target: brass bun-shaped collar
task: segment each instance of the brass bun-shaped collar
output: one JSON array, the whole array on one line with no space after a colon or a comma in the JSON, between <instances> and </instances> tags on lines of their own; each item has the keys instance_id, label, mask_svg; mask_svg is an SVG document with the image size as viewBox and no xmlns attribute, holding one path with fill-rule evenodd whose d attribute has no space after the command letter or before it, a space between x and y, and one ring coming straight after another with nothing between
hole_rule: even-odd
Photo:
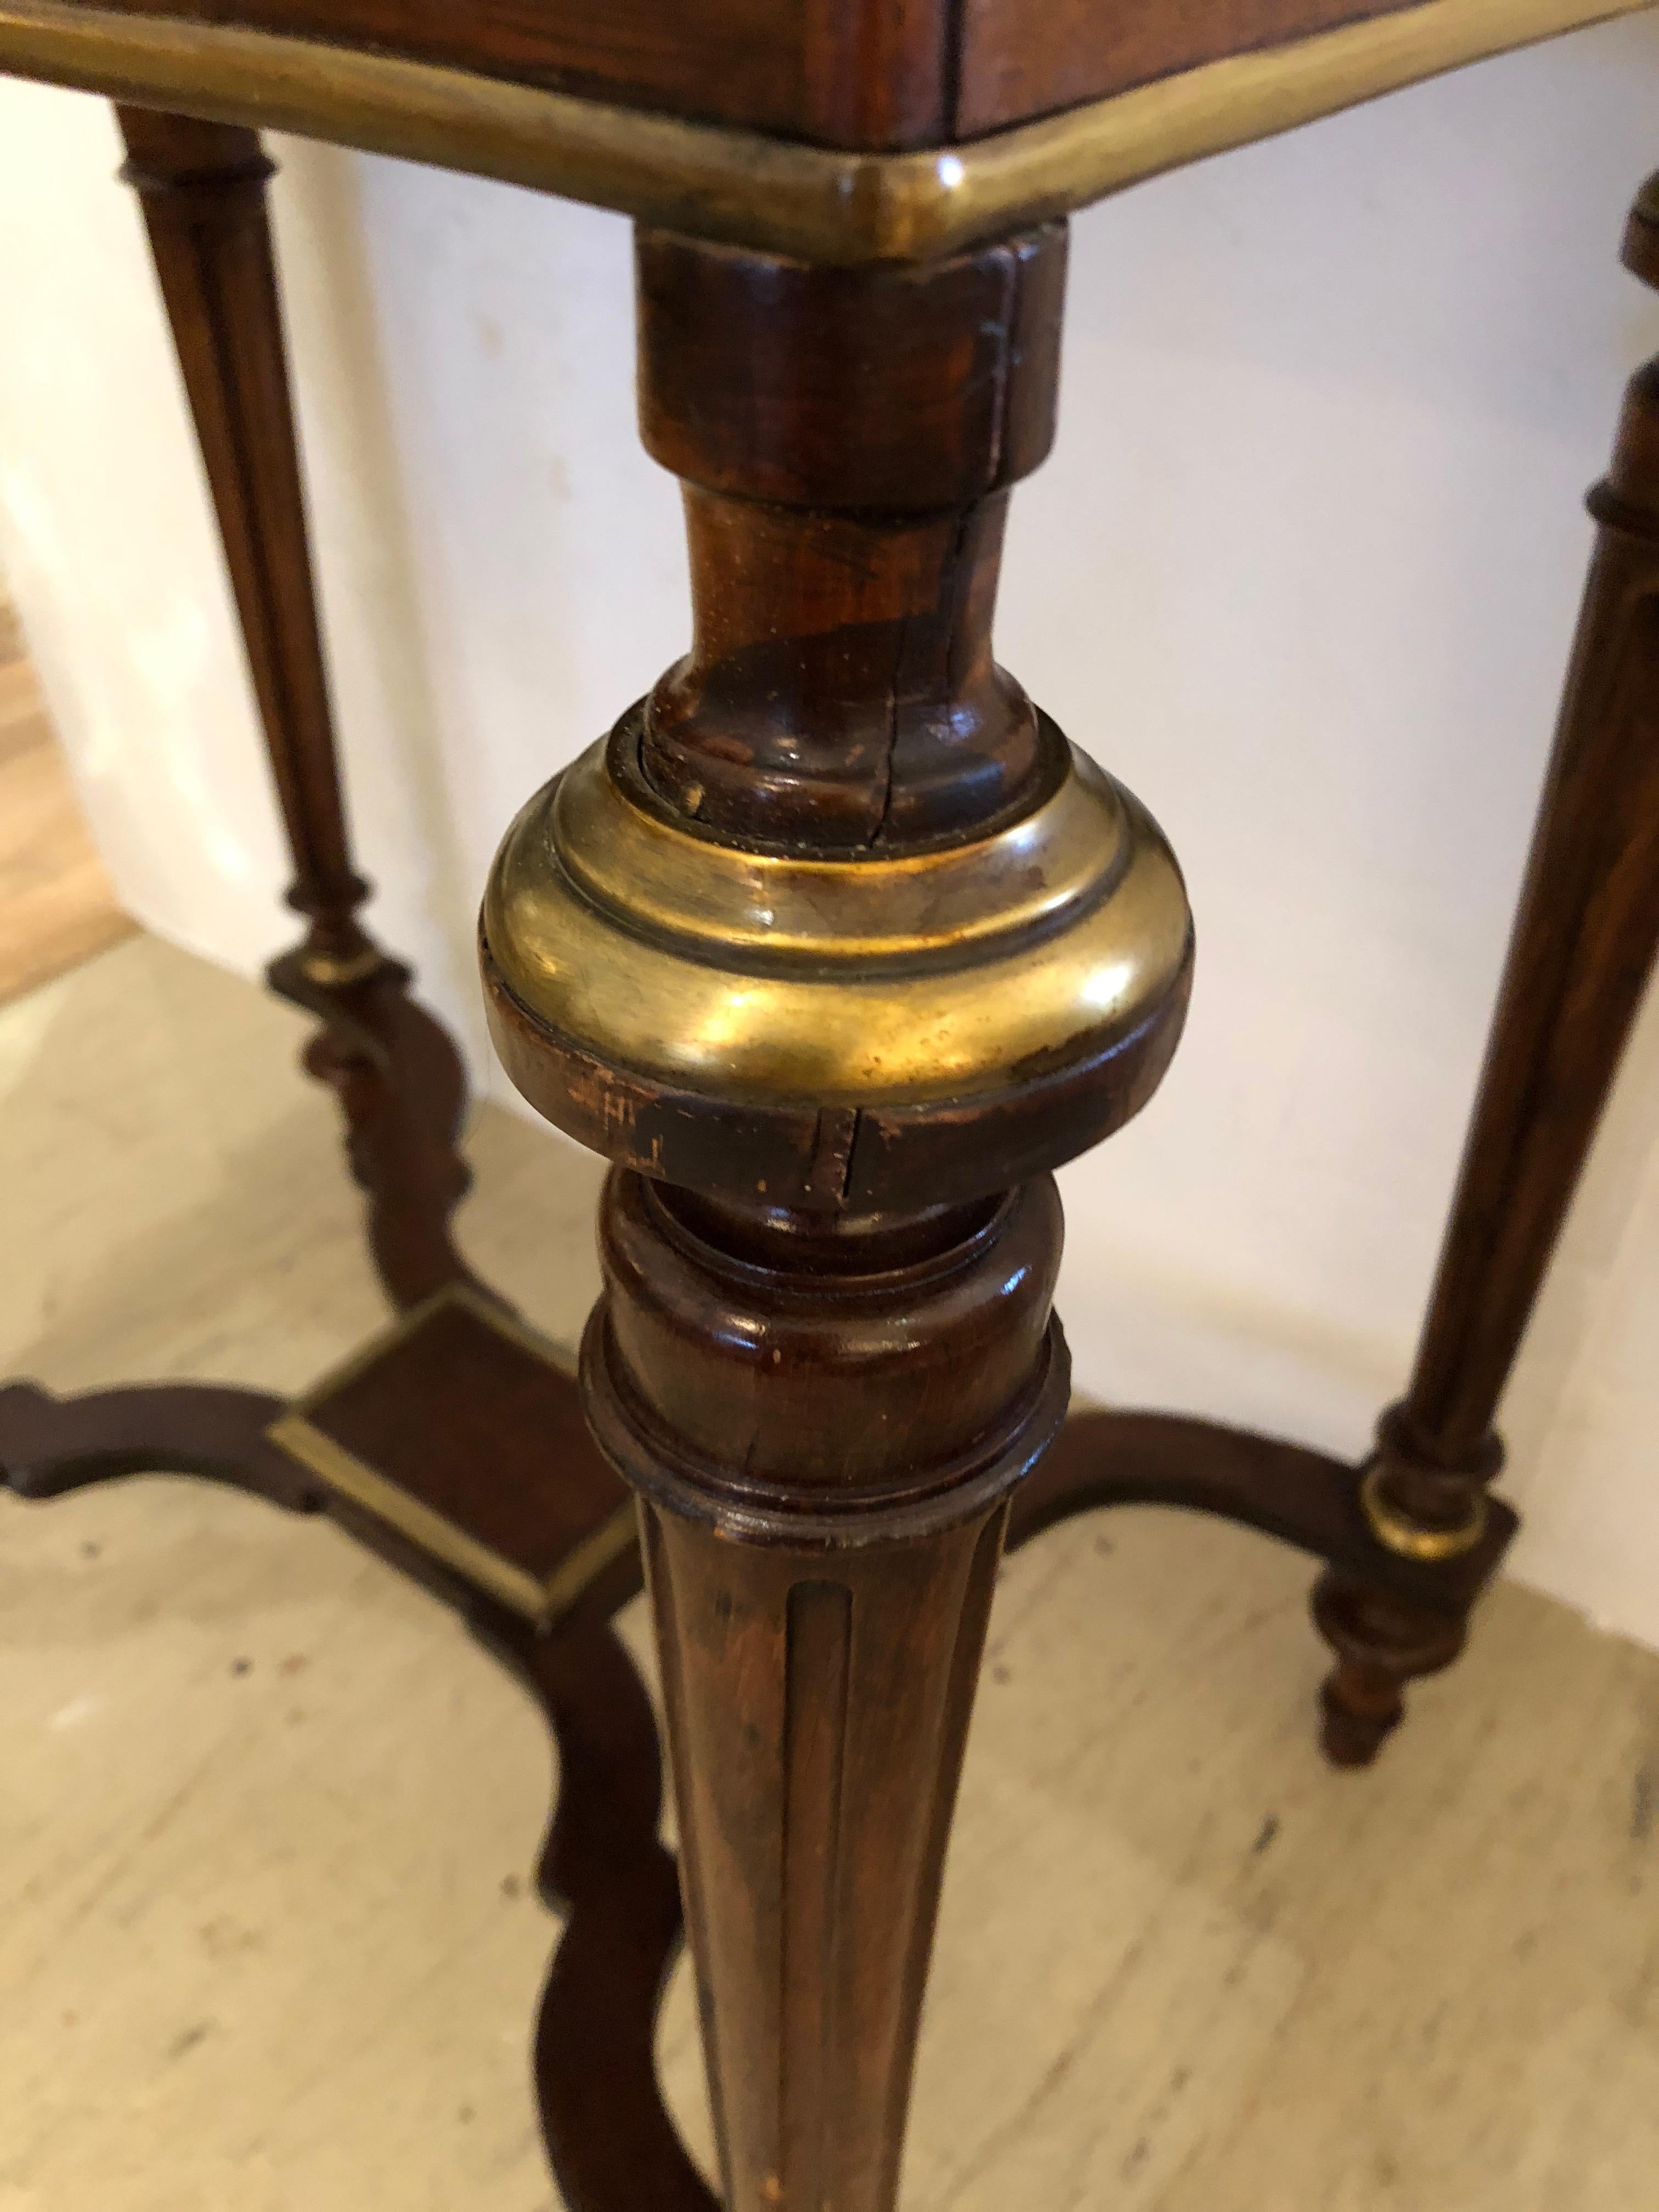
<instances>
[{"instance_id":1,"label":"brass bun-shaped collar","mask_svg":"<svg viewBox=\"0 0 1659 2212\"><path fill-rule=\"evenodd\" d=\"M901 1162L922 1203L999 1188L1094 1143L1145 1102L1176 1042L1190 955L1190 920L1180 872L1158 829L1133 798L1074 749L1057 787L1030 812L971 842L888 854L805 858L714 842L626 788L599 744L534 798L507 833L486 891L481 931L495 1035L508 1072L536 1107L592 1148L674 1179L785 1204L885 1204Z\"/></svg>"}]
</instances>

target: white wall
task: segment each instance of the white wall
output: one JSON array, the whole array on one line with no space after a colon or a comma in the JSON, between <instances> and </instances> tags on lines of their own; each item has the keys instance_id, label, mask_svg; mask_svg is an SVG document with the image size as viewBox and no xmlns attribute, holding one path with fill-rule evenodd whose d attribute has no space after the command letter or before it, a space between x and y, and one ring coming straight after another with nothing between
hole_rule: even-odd
<instances>
[{"instance_id":1,"label":"white wall","mask_svg":"<svg viewBox=\"0 0 1659 2212\"><path fill-rule=\"evenodd\" d=\"M1659 341L1659 307L1615 265L1625 204L1658 153L1659 24L1641 19L1584 33L1142 187L1078 221L1059 453L1016 502L999 638L1001 658L1161 815L1187 867L1201 936L1200 980L1186 1044L1157 1104L1132 1130L1063 1176L1072 1229L1062 1300L1083 1387L1121 1400L1197 1407L1353 1452L1407 1365L1470 1096L1589 538L1579 496L1603 465L1622 379ZM684 640L677 496L633 441L628 236L620 220L501 189L296 144L276 193L334 667L361 845L384 890L379 920L483 1061L470 969L470 921L494 842L518 801L642 690ZM167 934L245 968L287 939L272 813L173 368L106 114L76 96L0 85L0 544L101 841L133 910ZM1659 1487L1644 1479L1659 1413L1659 1017L1650 1010L1511 1398L1512 1491L1532 1515L1517 1571L1604 1620L1659 1644Z\"/></svg>"}]
</instances>

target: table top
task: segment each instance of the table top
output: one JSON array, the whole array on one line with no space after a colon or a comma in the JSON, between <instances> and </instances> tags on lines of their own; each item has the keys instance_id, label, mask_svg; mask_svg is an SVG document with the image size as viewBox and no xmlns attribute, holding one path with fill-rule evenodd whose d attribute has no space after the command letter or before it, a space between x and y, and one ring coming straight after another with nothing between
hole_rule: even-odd
<instances>
[{"instance_id":1,"label":"table top","mask_svg":"<svg viewBox=\"0 0 1659 2212\"><path fill-rule=\"evenodd\" d=\"M1129 88L1230 54L1287 42L1335 25L1400 11L1400 0L103 0L106 13L250 28L369 48L720 124L740 125L829 145L888 150L965 138Z\"/></svg>"},{"instance_id":2,"label":"table top","mask_svg":"<svg viewBox=\"0 0 1659 2212\"><path fill-rule=\"evenodd\" d=\"M0 70L222 120L285 129L540 187L692 231L830 262L926 257L1074 208L1144 176L1273 132L1462 64L1649 3L1649 0L0 0Z\"/></svg>"}]
</instances>

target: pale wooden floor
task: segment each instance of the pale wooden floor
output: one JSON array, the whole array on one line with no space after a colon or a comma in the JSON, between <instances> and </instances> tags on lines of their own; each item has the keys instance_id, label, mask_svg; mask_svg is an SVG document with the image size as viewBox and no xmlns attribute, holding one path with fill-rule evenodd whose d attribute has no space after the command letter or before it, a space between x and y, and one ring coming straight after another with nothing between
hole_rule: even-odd
<instances>
[{"instance_id":1,"label":"pale wooden floor","mask_svg":"<svg viewBox=\"0 0 1659 2212\"><path fill-rule=\"evenodd\" d=\"M106 873L87 831L61 753L56 743L16 619L0 584L0 1003L63 972L131 933L133 925L119 909Z\"/></svg>"},{"instance_id":2,"label":"pale wooden floor","mask_svg":"<svg viewBox=\"0 0 1659 2212\"><path fill-rule=\"evenodd\" d=\"M1498 1591L1467 1663L1420 1694L1413 1723L1372 1777L1333 1776L1312 1753L1309 1715L1320 1658L1304 1621L1304 1565L1237 1531L1137 1512L1056 1531L1006 1571L952 1852L907 2180L908 2212L1628 2212L1659 2205L1659 1662L1517 1587ZM536 1717L435 1607L324 1528L179 1480L152 1480L40 1508L0 1504L0 2212L548 2212L524 2048L551 1930L526 1883L548 1805L550 1761ZM0 1366L67 1387L162 1372L298 1387L378 1322L326 1103L292 1071L303 1024L240 982L140 938L0 1012ZM477 1122L471 1249L544 1326L569 1340L592 1293L592 1164L493 1110ZM683 1974L662 2034L665 2073L699 2140L696 2060Z\"/></svg>"}]
</instances>

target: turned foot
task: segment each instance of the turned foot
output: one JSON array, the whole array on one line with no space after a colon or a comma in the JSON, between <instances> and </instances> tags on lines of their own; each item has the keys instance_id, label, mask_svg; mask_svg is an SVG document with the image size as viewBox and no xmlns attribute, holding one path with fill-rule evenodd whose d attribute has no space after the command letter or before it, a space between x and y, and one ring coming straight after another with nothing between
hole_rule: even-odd
<instances>
[{"instance_id":1,"label":"turned foot","mask_svg":"<svg viewBox=\"0 0 1659 2212\"><path fill-rule=\"evenodd\" d=\"M1467 1618L1438 1614L1329 1570L1316 1583L1311 1607L1316 1626L1337 1656L1337 1664L1321 1687L1322 1746L1331 1764L1344 1769L1372 1764L1385 1741L1405 1717L1404 1688L1407 1682L1431 1675L1452 1663L1464 1647Z\"/></svg>"}]
</instances>

